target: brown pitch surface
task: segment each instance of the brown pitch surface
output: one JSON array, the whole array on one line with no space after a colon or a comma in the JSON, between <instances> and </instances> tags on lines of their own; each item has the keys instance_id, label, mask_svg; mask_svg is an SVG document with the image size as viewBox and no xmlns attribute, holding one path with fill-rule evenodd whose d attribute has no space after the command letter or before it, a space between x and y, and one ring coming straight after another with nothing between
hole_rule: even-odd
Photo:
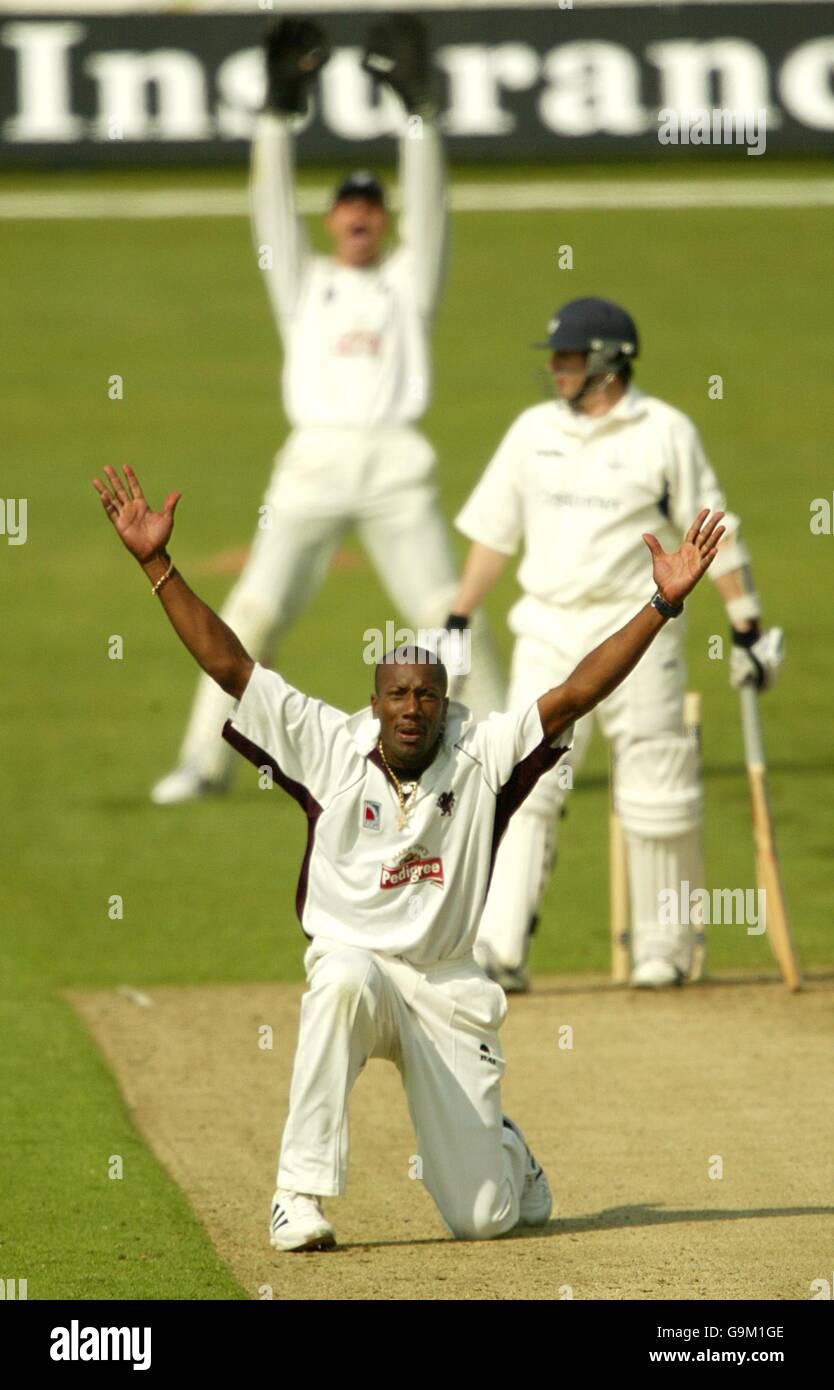
<instances>
[{"instance_id":1,"label":"brown pitch surface","mask_svg":"<svg viewBox=\"0 0 834 1390\"><path fill-rule=\"evenodd\" d=\"M468 1243L449 1238L425 1189L408 1175L415 1147L397 1071L389 1064L372 1060L355 1088L351 1108L351 1169L347 1195L325 1204L340 1243L334 1252L299 1255L273 1253L266 1239L268 1206L294 1051L301 987L295 983L149 989L150 1006L141 1006L116 990L70 995L116 1075L136 1127L189 1200L220 1254L252 1298L299 1299L560 1299L810 1298L813 1279L831 1278L834 1246L834 1107L831 1102L834 989L827 978L792 997L777 983L722 981L658 995L610 990L601 980L542 977L531 995L513 1000L502 1035L508 1062L504 1108L520 1123L551 1178L557 1205L550 1227L492 1242ZM263 1025L274 1030L271 1051L258 1046Z\"/></svg>"}]
</instances>

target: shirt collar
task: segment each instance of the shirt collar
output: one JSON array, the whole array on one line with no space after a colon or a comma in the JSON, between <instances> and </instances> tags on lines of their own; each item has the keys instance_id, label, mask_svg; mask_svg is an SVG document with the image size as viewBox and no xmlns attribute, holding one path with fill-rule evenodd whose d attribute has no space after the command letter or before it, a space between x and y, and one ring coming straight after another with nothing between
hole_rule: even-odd
<instances>
[{"instance_id":1,"label":"shirt collar","mask_svg":"<svg viewBox=\"0 0 834 1390\"><path fill-rule=\"evenodd\" d=\"M565 401L559 400L553 402L558 415L559 426L563 432L581 437L588 437L612 423L629 420L644 414L647 408L647 396L635 386L630 384L621 398L609 412L599 417L590 417L576 414Z\"/></svg>"}]
</instances>

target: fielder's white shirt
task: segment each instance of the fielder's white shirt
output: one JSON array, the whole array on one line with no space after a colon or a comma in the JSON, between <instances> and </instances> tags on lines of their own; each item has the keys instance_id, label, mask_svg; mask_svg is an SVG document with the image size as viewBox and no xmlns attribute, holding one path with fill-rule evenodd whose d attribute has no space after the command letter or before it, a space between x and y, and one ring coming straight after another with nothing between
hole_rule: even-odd
<instances>
[{"instance_id":1,"label":"fielder's white shirt","mask_svg":"<svg viewBox=\"0 0 834 1390\"><path fill-rule=\"evenodd\" d=\"M471 953L498 845L510 817L538 780L572 745L573 728L565 729L552 747L544 737L537 705L474 723L464 706L450 703L445 738L432 764L423 772L406 827L398 830L399 800L376 749L380 726L368 708L352 716L299 692L276 673L256 664L246 689L224 729L224 738L259 768L270 767L275 781L297 800L308 817L308 840L296 896L296 911L307 935L406 959L420 967Z\"/></svg>"},{"instance_id":2,"label":"fielder's white shirt","mask_svg":"<svg viewBox=\"0 0 834 1390\"><path fill-rule=\"evenodd\" d=\"M442 278L446 238L445 176L439 135L430 122L423 121L420 137L400 140L401 213L399 246L372 269L352 269L311 251L304 223L297 214L294 190L293 121L274 115L262 115L257 123L252 162L251 197L255 241L285 352L282 385L286 414L294 426L372 427L405 425L424 414L430 395L429 329Z\"/></svg>"},{"instance_id":3,"label":"fielder's white shirt","mask_svg":"<svg viewBox=\"0 0 834 1390\"><path fill-rule=\"evenodd\" d=\"M466 537L511 556L523 541L524 553L517 577L525 592L544 603L559 606L604 602L646 602L654 591L650 556L641 535L652 531L667 550L679 547L682 536L702 507L725 510L725 500L694 425L681 411L631 386L607 415L595 418L575 414L565 402L554 400L526 409L511 426L454 524ZM728 513L723 523L729 533L738 526L738 518Z\"/></svg>"}]
</instances>

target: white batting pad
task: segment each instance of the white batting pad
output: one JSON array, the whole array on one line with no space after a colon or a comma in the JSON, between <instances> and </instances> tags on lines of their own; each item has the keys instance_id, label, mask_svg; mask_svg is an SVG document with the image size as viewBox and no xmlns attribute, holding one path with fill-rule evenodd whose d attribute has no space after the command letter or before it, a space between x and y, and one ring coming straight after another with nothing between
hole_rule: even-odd
<instances>
[{"instance_id":1,"label":"white batting pad","mask_svg":"<svg viewBox=\"0 0 834 1390\"><path fill-rule=\"evenodd\" d=\"M691 894L703 886L703 857L700 828L694 828L673 838L649 839L633 834L627 834L627 844L632 920L632 941L633 963L635 967L649 960L666 960L686 975L690 973L695 931L701 929L701 921L686 920L697 916L697 910L690 911Z\"/></svg>"},{"instance_id":2,"label":"white batting pad","mask_svg":"<svg viewBox=\"0 0 834 1390\"><path fill-rule=\"evenodd\" d=\"M698 752L691 740L681 734L641 740L626 746L616 761L615 776L615 806L626 832L652 838L666 838L680 835L701 825L703 796L698 767Z\"/></svg>"}]
</instances>

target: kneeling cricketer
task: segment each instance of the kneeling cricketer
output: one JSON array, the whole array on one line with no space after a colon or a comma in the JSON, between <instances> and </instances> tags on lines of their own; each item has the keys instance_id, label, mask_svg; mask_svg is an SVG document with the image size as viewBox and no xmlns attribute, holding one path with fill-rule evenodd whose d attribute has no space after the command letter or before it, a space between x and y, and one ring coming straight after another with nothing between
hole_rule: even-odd
<instances>
[{"instance_id":1,"label":"kneeling cricketer","mask_svg":"<svg viewBox=\"0 0 834 1390\"><path fill-rule=\"evenodd\" d=\"M401 1073L427 1187L452 1235L473 1239L499 1236L519 1225L543 1226L550 1217L550 1188L519 1127L502 1112L500 1087L504 1063L497 1032L506 1012L505 994L474 962L473 947L497 849L510 818L537 781L571 746L573 725L626 677L711 564L723 531L720 512L698 514L678 551L666 554L653 534L646 534L657 592L630 620L587 655L564 682L523 708L477 721L446 695L447 673L433 652L400 647L379 663L370 707L352 716L304 694L250 658L233 631L190 590L167 551L180 493L170 493L161 512L151 511L134 471L107 468L93 486L127 549L142 566L179 637L205 672L238 702L223 731L228 742L259 767L266 766L307 815L308 835L295 903L310 945L304 958L309 987L302 1001L300 1032L271 1212L270 1241L279 1250L321 1249L335 1244L335 1232L320 1203L345 1189L348 1155L347 1103L353 1084L370 1057L391 1059Z\"/></svg>"}]
</instances>

